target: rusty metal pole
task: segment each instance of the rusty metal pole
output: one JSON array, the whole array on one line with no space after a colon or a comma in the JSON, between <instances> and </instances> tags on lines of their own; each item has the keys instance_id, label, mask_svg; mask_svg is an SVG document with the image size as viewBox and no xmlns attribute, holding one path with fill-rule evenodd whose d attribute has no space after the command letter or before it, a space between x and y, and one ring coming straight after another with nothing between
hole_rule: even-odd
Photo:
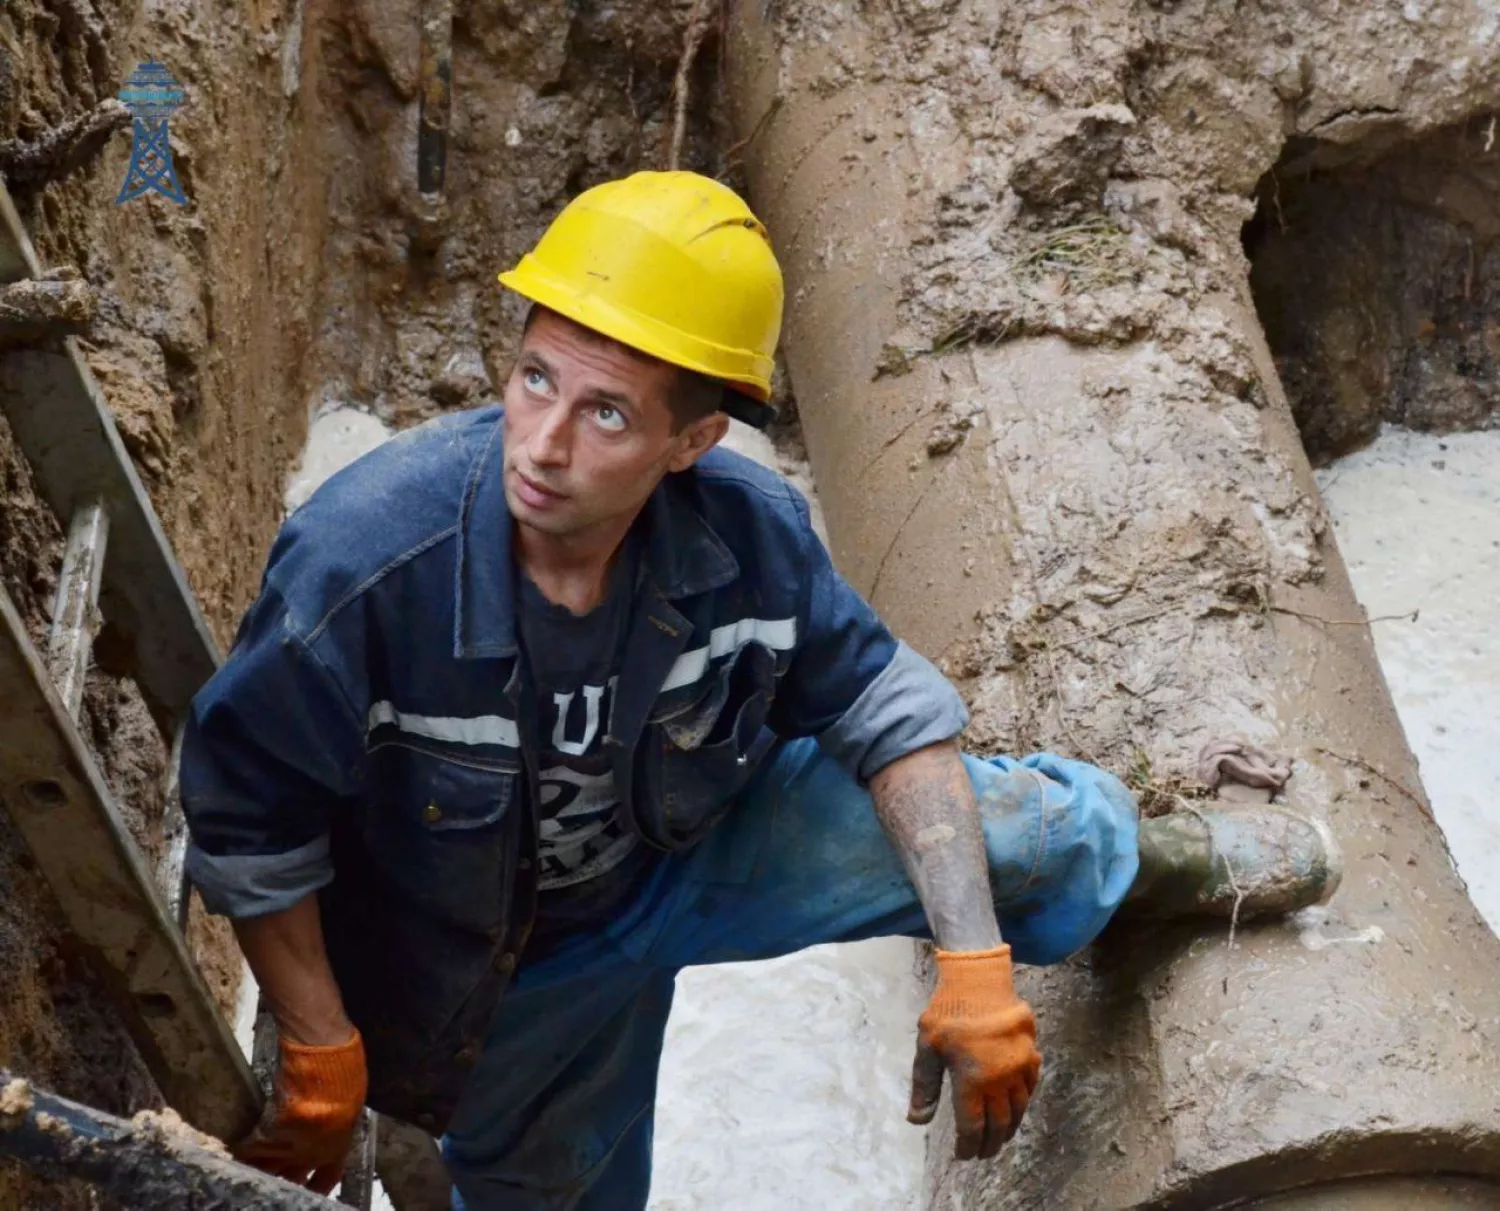
<instances>
[{"instance_id":1,"label":"rusty metal pole","mask_svg":"<svg viewBox=\"0 0 1500 1211\"><path fill-rule=\"evenodd\" d=\"M379 1125L379 1116L368 1110L363 1110L349 1152L345 1170L339 1189L339 1203L361 1211L371 1211L376 1173Z\"/></svg>"},{"instance_id":2,"label":"rusty metal pole","mask_svg":"<svg viewBox=\"0 0 1500 1211\"><path fill-rule=\"evenodd\" d=\"M442 195L445 186L448 136L452 102L452 0L433 0L423 6L419 68L420 97L417 160L418 191L424 195Z\"/></svg>"},{"instance_id":3,"label":"rusty metal pole","mask_svg":"<svg viewBox=\"0 0 1500 1211\"><path fill-rule=\"evenodd\" d=\"M408 228L409 245L414 253L431 254L440 246L448 228L450 212L446 193L450 123L452 111L452 0L426 0L421 13L416 165L416 195Z\"/></svg>"}]
</instances>

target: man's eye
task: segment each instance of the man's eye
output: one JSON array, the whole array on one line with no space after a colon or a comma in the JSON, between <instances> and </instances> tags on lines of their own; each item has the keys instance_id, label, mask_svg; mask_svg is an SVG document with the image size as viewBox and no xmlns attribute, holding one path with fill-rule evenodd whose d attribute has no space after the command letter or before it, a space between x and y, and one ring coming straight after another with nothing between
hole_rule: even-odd
<instances>
[{"instance_id":1,"label":"man's eye","mask_svg":"<svg viewBox=\"0 0 1500 1211\"><path fill-rule=\"evenodd\" d=\"M626 422L624 416L617 408L607 405L602 405L595 409L595 418L600 427L611 432L617 432L624 429Z\"/></svg>"},{"instance_id":2,"label":"man's eye","mask_svg":"<svg viewBox=\"0 0 1500 1211\"><path fill-rule=\"evenodd\" d=\"M523 372L523 382L528 390L539 392L545 390L547 383L546 377L541 371L531 367Z\"/></svg>"}]
</instances>

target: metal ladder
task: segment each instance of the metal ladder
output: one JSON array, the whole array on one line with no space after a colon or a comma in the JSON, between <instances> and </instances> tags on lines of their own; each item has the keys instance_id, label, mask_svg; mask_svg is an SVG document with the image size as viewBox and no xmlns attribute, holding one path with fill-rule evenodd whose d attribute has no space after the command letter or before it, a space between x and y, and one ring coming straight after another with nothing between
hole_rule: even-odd
<instances>
[{"instance_id":1,"label":"metal ladder","mask_svg":"<svg viewBox=\"0 0 1500 1211\"><path fill-rule=\"evenodd\" d=\"M176 777L182 728L192 696L217 668L221 657L119 436L111 412L72 337L62 342L0 351L0 403L43 497L68 530L46 653L37 652L11 599L0 586L0 801L24 839L73 933L103 961L116 1009L168 1104L192 1125L223 1140L239 1139L259 1118L263 1097L250 1067L193 961L186 938L189 899L184 867L187 837ZM77 726L95 637L105 617L155 721L172 742L163 821L166 848L154 871L134 841ZM0 185L0 285L41 276L41 267L7 189ZM367 1208L374 1161L374 1116L370 1116L345 1187L345 1200ZM252 1185L263 1176L234 1165Z\"/></svg>"}]
</instances>

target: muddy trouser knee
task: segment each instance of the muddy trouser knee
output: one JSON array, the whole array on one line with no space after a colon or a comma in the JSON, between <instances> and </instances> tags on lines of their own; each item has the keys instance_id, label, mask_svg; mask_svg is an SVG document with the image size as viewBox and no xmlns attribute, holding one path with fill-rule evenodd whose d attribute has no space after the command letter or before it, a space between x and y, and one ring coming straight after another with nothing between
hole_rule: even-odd
<instances>
[{"instance_id":1,"label":"muddy trouser knee","mask_svg":"<svg viewBox=\"0 0 1500 1211\"><path fill-rule=\"evenodd\" d=\"M868 793L812 741L794 741L780 747L723 822L696 849L664 859L634 903L597 931L572 938L536 962L525 962L494 1017L482 1054L442 1148L457 1187L454 1206L474 1211L627 1211L647 1205L658 1062L677 971L686 966L775 957L821 943L894 935L929 937L920 904L873 812ZM1136 875L1136 808L1127 790L1111 775L1082 763L1040 753L1022 760L964 758L981 805L992 886L1003 935L1020 963L1055 963L1086 945L1105 925Z\"/></svg>"}]
</instances>

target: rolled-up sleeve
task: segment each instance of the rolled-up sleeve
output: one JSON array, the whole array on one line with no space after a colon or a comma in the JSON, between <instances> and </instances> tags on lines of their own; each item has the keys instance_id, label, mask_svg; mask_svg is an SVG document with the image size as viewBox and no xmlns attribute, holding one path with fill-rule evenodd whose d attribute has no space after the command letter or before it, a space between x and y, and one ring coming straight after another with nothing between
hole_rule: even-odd
<instances>
[{"instance_id":1,"label":"rolled-up sleeve","mask_svg":"<svg viewBox=\"0 0 1500 1211\"><path fill-rule=\"evenodd\" d=\"M338 803L353 796L362 773L364 747L359 718L327 668L295 632L281 599L268 588L245 617L231 657L195 697L184 734L181 762L181 790L190 836L186 870L210 912L237 918L257 916L286 909L333 880L328 830Z\"/></svg>"},{"instance_id":2,"label":"rolled-up sleeve","mask_svg":"<svg viewBox=\"0 0 1500 1211\"><path fill-rule=\"evenodd\" d=\"M865 782L897 759L928 746L955 738L968 723L968 713L959 693L931 663L902 641L897 641L892 657L835 724L819 735L821 746Z\"/></svg>"},{"instance_id":3,"label":"rolled-up sleeve","mask_svg":"<svg viewBox=\"0 0 1500 1211\"><path fill-rule=\"evenodd\" d=\"M934 665L901 640L896 640L869 604L840 576L808 519L805 501L790 488L800 513L803 558L807 573L798 647L777 697L773 725L783 735L815 735L824 749L864 783L893 761L925 747L955 738L968 723L968 712L959 693Z\"/></svg>"}]
</instances>

